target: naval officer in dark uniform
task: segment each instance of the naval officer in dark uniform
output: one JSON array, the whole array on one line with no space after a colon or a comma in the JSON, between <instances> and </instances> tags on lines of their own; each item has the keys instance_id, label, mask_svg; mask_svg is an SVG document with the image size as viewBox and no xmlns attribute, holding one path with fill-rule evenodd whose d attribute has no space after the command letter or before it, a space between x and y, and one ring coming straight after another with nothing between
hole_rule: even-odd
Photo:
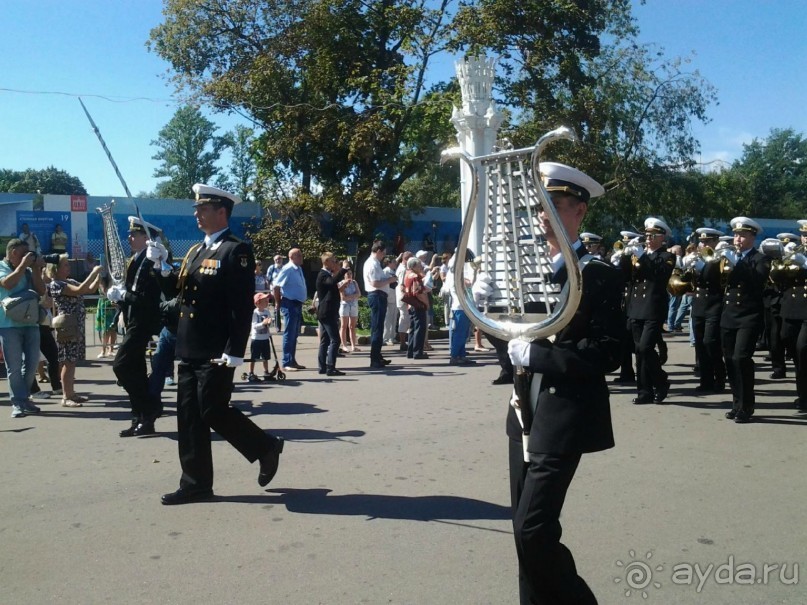
<instances>
[{"instance_id":1,"label":"naval officer in dark uniform","mask_svg":"<svg viewBox=\"0 0 807 605\"><path fill-rule=\"evenodd\" d=\"M715 252L722 232L705 226L696 230L698 237L698 253L692 267L692 283L694 290L691 312L691 316L697 364L700 370L700 381L696 391L721 393L725 390L726 370L722 354L720 335L720 321L723 305L723 291L718 260Z\"/></svg>"},{"instance_id":2,"label":"naval officer in dark uniform","mask_svg":"<svg viewBox=\"0 0 807 605\"><path fill-rule=\"evenodd\" d=\"M151 337L160 330L160 299L161 293L159 269L155 269L155 263L147 257L148 242L153 242L159 233L159 229L135 216L129 216L129 232L128 239L133 255L127 263L124 284L110 287L106 298L120 306L126 330L125 335L117 351L113 364L113 370L121 387L125 389L130 399L132 414L131 426L119 433L121 437L141 436L155 433L155 421L159 413L160 402L150 394L146 361L146 350Z\"/></svg>"},{"instance_id":3,"label":"naval officer in dark uniform","mask_svg":"<svg viewBox=\"0 0 807 605\"><path fill-rule=\"evenodd\" d=\"M757 339L763 327L763 292L768 281L771 260L754 248L756 237L763 230L756 221L746 217L736 217L730 221L734 236L734 247L721 250L720 268L725 284L723 311L721 317L721 338L724 358L733 398L732 409L724 415L738 423L746 423L751 420L755 405L753 356Z\"/></svg>"},{"instance_id":4,"label":"naval officer in dark uniform","mask_svg":"<svg viewBox=\"0 0 807 605\"><path fill-rule=\"evenodd\" d=\"M619 375L612 381L618 384L633 384L637 381L633 365L635 350L630 322L626 315L622 352ZM625 255L625 249L630 246L633 240L638 241L642 236L638 233L627 230L620 231L621 240L614 244L614 250L610 260L613 265L619 267ZM622 271L624 286L622 307L625 312L632 288L631 271Z\"/></svg>"},{"instance_id":5,"label":"naval officer in dark uniform","mask_svg":"<svg viewBox=\"0 0 807 605\"><path fill-rule=\"evenodd\" d=\"M251 462L260 461L258 484L264 487L275 476L284 440L267 434L230 403L235 368L241 365L251 326L254 288L254 257L250 247L231 233L227 225L234 205L241 202L239 197L214 187L196 183L192 188L196 196L195 215L199 229L205 233L204 242L193 246L185 257L177 279L176 289L179 307L176 354L180 361L178 368L178 444L182 474L178 491L162 495L162 504L171 505L210 499L213 495L213 470L210 430L216 431Z\"/></svg>"},{"instance_id":6,"label":"naval officer in dark uniform","mask_svg":"<svg viewBox=\"0 0 807 605\"><path fill-rule=\"evenodd\" d=\"M782 337L786 350L792 352L795 369L797 398L794 405L801 412L807 412L807 252L807 220L799 220L800 241L785 244L785 259L776 263L777 269L771 268L771 278L776 280L782 291L781 305Z\"/></svg>"},{"instance_id":7,"label":"naval officer in dark uniform","mask_svg":"<svg viewBox=\"0 0 807 605\"><path fill-rule=\"evenodd\" d=\"M630 278L632 285L627 303L627 313L630 323L637 360L637 397L632 401L636 404L662 403L668 395L669 381L656 348L662 337L663 324L669 308L668 282L676 264L676 257L664 248L664 241L671 236L671 228L659 218L649 217L644 222L645 236L645 245L633 245L626 248L629 254L624 256L620 266Z\"/></svg>"},{"instance_id":8,"label":"naval officer in dark uniform","mask_svg":"<svg viewBox=\"0 0 807 605\"><path fill-rule=\"evenodd\" d=\"M614 446L608 389L604 376L619 366L624 318L621 308L623 285L619 272L609 263L590 257L578 237L579 227L587 211L589 199L604 194L603 187L584 173L563 164L544 162L539 165L542 177L566 231L583 265L581 301L570 323L557 334L553 343L546 339L530 343L520 340L510 341L508 349L512 363L542 375L538 392L531 394L534 417L525 450L522 440L523 430L512 407L507 420L514 535L519 563L520 600L521 604L588 605L597 602L586 582L578 575L572 554L560 541L561 529L559 519L566 494L583 453L605 450ZM568 273L559 252L557 239L545 216L541 214L553 258L553 282L564 284Z\"/></svg>"}]
</instances>

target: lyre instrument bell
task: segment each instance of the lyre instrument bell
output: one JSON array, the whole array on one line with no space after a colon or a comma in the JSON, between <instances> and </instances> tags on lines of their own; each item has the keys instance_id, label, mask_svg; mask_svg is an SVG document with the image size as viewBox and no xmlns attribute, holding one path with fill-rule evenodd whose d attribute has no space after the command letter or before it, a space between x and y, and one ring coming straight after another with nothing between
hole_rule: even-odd
<instances>
[{"instance_id":1,"label":"lyre instrument bell","mask_svg":"<svg viewBox=\"0 0 807 605\"><path fill-rule=\"evenodd\" d=\"M127 259L124 251L116 224L112 213L115 204L115 200L111 200L109 204L95 210L101 215L104 239L104 255L103 264L110 278L113 285L119 285L125 282L126 263Z\"/></svg>"},{"instance_id":2,"label":"lyre instrument bell","mask_svg":"<svg viewBox=\"0 0 807 605\"><path fill-rule=\"evenodd\" d=\"M472 323L482 331L505 341L518 338L528 341L550 337L558 332L570 322L579 304L582 292L582 279L578 259L540 175L540 156L546 145L557 140L577 141L572 129L561 127L542 136L534 147L506 150L475 157L458 148L443 151L441 161L457 158L466 164L471 175L471 184L456 253L454 283L460 305ZM480 249L475 251L481 260L480 271L488 274L492 291L481 309L477 308L471 288L465 284L465 266L468 246L480 200L485 200L482 214L485 218ZM524 457L527 461L527 444L533 416L531 396L532 375L522 367L514 367L514 397L512 402L523 428ZM539 217L542 210L557 240L567 271L567 280L561 291L551 282L552 268L546 232ZM484 178L487 196L480 196L480 181Z\"/></svg>"}]
</instances>

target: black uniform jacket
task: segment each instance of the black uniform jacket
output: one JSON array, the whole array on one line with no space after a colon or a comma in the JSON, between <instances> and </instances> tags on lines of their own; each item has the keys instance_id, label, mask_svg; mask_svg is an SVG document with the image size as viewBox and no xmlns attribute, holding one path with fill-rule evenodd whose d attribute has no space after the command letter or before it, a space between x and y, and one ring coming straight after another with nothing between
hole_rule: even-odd
<instances>
[{"instance_id":1,"label":"black uniform jacket","mask_svg":"<svg viewBox=\"0 0 807 605\"><path fill-rule=\"evenodd\" d=\"M338 283L343 280L348 270L343 268L337 274L332 274L323 268L319 273L316 280L316 290L319 301L317 309L317 316L319 320L337 319L340 305L340 295L338 287Z\"/></svg>"},{"instance_id":2,"label":"black uniform jacket","mask_svg":"<svg viewBox=\"0 0 807 605\"><path fill-rule=\"evenodd\" d=\"M127 263L125 282L126 292L121 303L127 329L136 328L146 330L151 334L156 334L160 329L160 301L161 291L159 274L154 267L154 263L146 258L145 252L135 254Z\"/></svg>"},{"instance_id":3,"label":"black uniform jacket","mask_svg":"<svg viewBox=\"0 0 807 605\"><path fill-rule=\"evenodd\" d=\"M724 328L732 329L761 327L764 315L763 292L767 285L771 259L752 247L743 260L736 265L729 273L724 293L724 302L720 326Z\"/></svg>"},{"instance_id":4,"label":"black uniform jacket","mask_svg":"<svg viewBox=\"0 0 807 605\"><path fill-rule=\"evenodd\" d=\"M780 313L781 319L792 320L807 320L807 271L801 268L792 270L794 275L787 281L787 285L783 288Z\"/></svg>"},{"instance_id":5,"label":"black uniform jacket","mask_svg":"<svg viewBox=\"0 0 807 605\"><path fill-rule=\"evenodd\" d=\"M636 266L630 266L632 286L629 296L627 310L627 315L629 319L663 321L667 318L669 306L669 295L667 289L668 282L675 267L676 257L662 248L651 253L646 253L637 259ZM623 260L623 271L627 270L625 266L627 262ZM629 261L633 261L632 257L626 257Z\"/></svg>"},{"instance_id":6,"label":"black uniform jacket","mask_svg":"<svg viewBox=\"0 0 807 605\"><path fill-rule=\"evenodd\" d=\"M203 244L197 244L190 249L182 264L175 287L179 298L179 317L176 352L178 358L188 360L205 360L220 358L222 354L243 358L250 331L253 308L254 280L254 257L250 246L233 235L228 229L219 236L210 248L203 249Z\"/></svg>"},{"instance_id":7,"label":"black uniform jacket","mask_svg":"<svg viewBox=\"0 0 807 605\"><path fill-rule=\"evenodd\" d=\"M723 288L721 284L719 262L711 262L705 264L702 270L695 272L693 280L694 290L691 308L691 315L696 318L719 317L722 312L723 302Z\"/></svg>"},{"instance_id":8,"label":"black uniform jacket","mask_svg":"<svg viewBox=\"0 0 807 605\"><path fill-rule=\"evenodd\" d=\"M542 381L528 443L529 452L564 454L600 451L614 446L608 390L604 375L619 367L625 322L621 306L623 281L618 270L609 264L599 260L590 260L583 270L583 289L580 303L570 323L556 335L554 344L545 339L531 344L529 370L543 374ZM520 439L522 432L515 413L511 407L507 422L507 434L514 439ZM566 271L563 267L553 281L563 284L566 280ZM586 254L581 246L579 254Z\"/></svg>"}]
</instances>

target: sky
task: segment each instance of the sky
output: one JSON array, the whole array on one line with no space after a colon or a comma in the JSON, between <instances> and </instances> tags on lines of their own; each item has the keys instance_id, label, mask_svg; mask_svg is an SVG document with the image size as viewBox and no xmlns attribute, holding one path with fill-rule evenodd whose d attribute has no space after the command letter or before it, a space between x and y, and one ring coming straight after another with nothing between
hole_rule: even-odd
<instances>
[{"instance_id":1,"label":"sky","mask_svg":"<svg viewBox=\"0 0 807 605\"><path fill-rule=\"evenodd\" d=\"M145 47L151 29L162 22L162 1L155 0L0 0L4 36L0 41L0 168L18 170L53 166L81 179L90 195L125 196L124 190L87 121L77 98L81 96L94 119L132 193L154 190L158 180L154 178L156 148L151 143L179 106L172 87L165 77L170 66ZM772 128L792 128L798 133L807 133L807 3L801 0L648 0L644 5L634 1L634 14L641 30L639 41L664 47L666 57L693 57L690 66L717 88L718 103L708 108L709 124L693 124L693 132L701 143L700 162L714 167L714 160L729 162L742 156L742 144L767 137ZM205 112L223 134L244 120L238 117ZM433 78L444 78L453 61L443 60Z\"/></svg>"}]
</instances>

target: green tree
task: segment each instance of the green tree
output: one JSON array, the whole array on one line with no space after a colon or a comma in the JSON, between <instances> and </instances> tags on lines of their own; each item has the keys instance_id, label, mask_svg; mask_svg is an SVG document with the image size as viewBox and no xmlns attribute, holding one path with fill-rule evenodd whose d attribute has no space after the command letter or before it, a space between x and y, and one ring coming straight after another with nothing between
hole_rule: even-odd
<instances>
[{"instance_id":1,"label":"green tree","mask_svg":"<svg viewBox=\"0 0 807 605\"><path fill-rule=\"evenodd\" d=\"M191 197L193 183L207 183L217 174L218 170L215 165L226 142L220 137L215 136L216 126L209 120L203 116L198 108L186 105L177 110L173 117L158 133L158 138L150 143L160 149L151 159L162 162L154 172L155 177L168 179L157 184L155 193L160 197L181 199Z\"/></svg>"},{"instance_id":2,"label":"green tree","mask_svg":"<svg viewBox=\"0 0 807 605\"><path fill-rule=\"evenodd\" d=\"M256 142L254 130L242 125L237 125L234 130L225 134L222 139L229 150L231 156L231 160L227 171L220 174L217 180L217 186L237 194L245 201L255 201L263 198L265 186L259 177L257 164L255 157L254 147Z\"/></svg>"},{"instance_id":3,"label":"green tree","mask_svg":"<svg viewBox=\"0 0 807 605\"><path fill-rule=\"evenodd\" d=\"M17 171L5 169L0 169L0 191L15 193L38 193L43 194L87 195L87 191L80 180L64 171L51 166L45 169L37 170L29 168L23 171Z\"/></svg>"},{"instance_id":4,"label":"green tree","mask_svg":"<svg viewBox=\"0 0 807 605\"><path fill-rule=\"evenodd\" d=\"M756 139L744 145L742 157L734 162L730 171L733 177L743 180L746 185L745 194L741 199L742 205L737 209L751 216L802 219L807 211L807 141L802 134L796 132L791 128L786 129L773 129L765 140Z\"/></svg>"}]
</instances>

